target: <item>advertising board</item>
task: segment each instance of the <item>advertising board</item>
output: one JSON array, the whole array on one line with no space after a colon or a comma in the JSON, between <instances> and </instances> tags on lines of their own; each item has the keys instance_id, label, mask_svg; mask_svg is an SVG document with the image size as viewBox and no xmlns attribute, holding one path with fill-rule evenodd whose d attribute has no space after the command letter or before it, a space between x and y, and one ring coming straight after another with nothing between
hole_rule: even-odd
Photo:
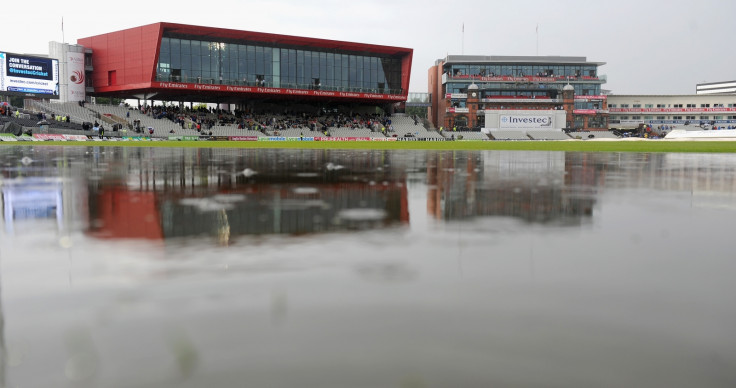
<instances>
[{"instance_id":1,"label":"advertising board","mask_svg":"<svg viewBox=\"0 0 736 388\"><path fill-rule=\"evenodd\" d=\"M32 97L40 97L52 99L59 99L59 61L56 59L21 55L3 52L0 52L0 94L25 96Z\"/></svg>"}]
</instances>

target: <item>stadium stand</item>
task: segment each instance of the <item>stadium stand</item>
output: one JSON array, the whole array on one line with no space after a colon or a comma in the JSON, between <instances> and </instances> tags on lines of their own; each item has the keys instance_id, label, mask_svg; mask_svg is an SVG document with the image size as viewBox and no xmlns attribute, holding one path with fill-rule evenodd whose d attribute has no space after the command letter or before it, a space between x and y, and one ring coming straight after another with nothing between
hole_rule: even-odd
<instances>
[{"instance_id":1,"label":"stadium stand","mask_svg":"<svg viewBox=\"0 0 736 388\"><path fill-rule=\"evenodd\" d=\"M374 113L353 113L352 108L340 109L336 108L324 109L306 105L300 109L297 105L283 106L276 104L272 106L259 106L246 112L203 108L195 109L166 106L157 106L138 109L125 105L85 104L30 101L26 110L20 110L18 116L2 117L0 125L12 121L36 133L40 132L39 122L45 119L49 124L42 129L50 133L82 134L92 136L99 135L88 126L97 121L105 126L105 136L149 136L148 127L154 127L153 137L164 138L171 136L191 136L210 135L214 136L295 137L313 137L318 136L375 138L392 137L411 137L431 139L492 140L524 140L617 139L616 134L608 131L589 132L585 131L572 132L533 130L492 130L489 135L479 131L460 130L456 131L445 130L441 132L431 128L426 128L421 120L403 113L384 116ZM57 116L69 117L70 122L55 120ZM113 130L116 123L119 131Z\"/></svg>"},{"instance_id":2,"label":"stadium stand","mask_svg":"<svg viewBox=\"0 0 736 388\"><path fill-rule=\"evenodd\" d=\"M415 125L415 119L405 114L398 113L391 116L391 125L393 128L393 132L387 127L387 136L393 136L394 134L398 137L406 137L408 135L419 138L441 139L445 136L439 134L437 131L427 129L418 122Z\"/></svg>"},{"instance_id":3,"label":"stadium stand","mask_svg":"<svg viewBox=\"0 0 736 388\"><path fill-rule=\"evenodd\" d=\"M448 131L449 132L443 133L443 137L448 138L453 137L457 139L468 140L491 140L489 136L484 133L476 131L460 131L456 132Z\"/></svg>"},{"instance_id":4,"label":"stadium stand","mask_svg":"<svg viewBox=\"0 0 736 388\"><path fill-rule=\"evenodd\" d=\"M491 130L491 137L495 140L530 140L525 131L519 130Z\"/></svg>"},{"instance_id":5,"label":"stadium stand","mask_svg":"<svg viewBox=\"0 0 736 388\"><path fill-rule=\"evenodd\" d=\"M87 104L84 106L104 117L113 117L116 123L118 118L125 120L131 129L135 132L136 128L135 124L137 121L140 132L146 134L149 127L154 128L154 132L153 137L167 137L172 135L181 136L195 136L200 134L194 129L189 129L171 120L168 116L160 118L153 117L156 113L157 109L151 109L145 114L138 110L123 106L96 104Z\"/></svg>"},{"instance_id":6,"label":"stadium stand","mask_svg":"<svg viewBox=\"0 0 736 388\"><path fill-rule=\"evenodd\" d=\"M56 116L68 116L73 123L82 124L86 122L91 123L97 121L102 121L106 124L112 125L113 122L102 118L94 112L81 106L77 102L59 103L53 103L40 100L31 100L31 109L48 114L52 114ZM51 122L56 120L47 117L47 121Z\"/></svg>"},{"instance_id":7,"label":"stadium stand","mask_svg":"<svg viewBox=\"0 0 736 388\"><path fill-rule=\"evenodd\" d=\"M212 132L212 136L248 136L267 137L267 135L260 131L256 130L241 129L234 125L218 125L207 129L207 133Z\"/></svg>"}]
</instances>

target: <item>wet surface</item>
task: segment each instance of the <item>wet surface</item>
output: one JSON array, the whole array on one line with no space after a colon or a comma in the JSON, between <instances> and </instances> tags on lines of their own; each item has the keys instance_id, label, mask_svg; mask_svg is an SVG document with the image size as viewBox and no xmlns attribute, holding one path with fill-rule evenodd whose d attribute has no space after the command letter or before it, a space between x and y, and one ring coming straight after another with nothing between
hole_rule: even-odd
<instances>
[{"instance_id":1,"label":"wet surface","mask_svg":"<svg viewBox=\"0 0 736 388\"><path fill-rule=\"evenodd\" d=\"M0 146L3 216L0 244L1 386L16 387L618 387L736 387L736 244L736 155L530 152L275 150Z\"/></svg>"}]
</instances>

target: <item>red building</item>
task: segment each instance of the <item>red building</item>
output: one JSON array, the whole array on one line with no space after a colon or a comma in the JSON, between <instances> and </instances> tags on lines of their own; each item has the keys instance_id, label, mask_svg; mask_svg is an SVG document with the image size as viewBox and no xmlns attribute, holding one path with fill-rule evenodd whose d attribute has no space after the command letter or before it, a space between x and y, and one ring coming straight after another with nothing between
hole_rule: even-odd
<instances>
[{"instance_id":1,"label":"red building","mask_svg":"<svg viewBox=\"0 0 736 388\"><path fill-rule=\"evenodd\" d=\"M207 27L167 23L157 23L80 39L77 43L93 50L91 77L94 90L90 95L149 100L178 101L201 101L240 104L245 100L260 99L268 100L309 99L326 102L348 102L383 105L406 101L408 91L413 50L404 48Z\"/></svg>"}]
</instances>

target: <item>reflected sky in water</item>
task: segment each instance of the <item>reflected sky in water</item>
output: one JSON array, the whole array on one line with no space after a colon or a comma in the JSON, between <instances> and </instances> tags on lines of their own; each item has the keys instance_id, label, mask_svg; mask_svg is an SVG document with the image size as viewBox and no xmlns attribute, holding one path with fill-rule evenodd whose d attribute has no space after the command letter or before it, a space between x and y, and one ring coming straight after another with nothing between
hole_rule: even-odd
<instances>
[{"instance_id":1,"label":"reflected sky in water","mask_svg":"<svg viewBox=\"0 0 736 388\"><path fill-rule=\"evenodd\" d=\"M3 216L0 238L0 386L19 387L514 387L736 387L736 263L733 239L736 211L736 155L532 152L283 150L0 146Z\"/></svg>"}]
</instances>

